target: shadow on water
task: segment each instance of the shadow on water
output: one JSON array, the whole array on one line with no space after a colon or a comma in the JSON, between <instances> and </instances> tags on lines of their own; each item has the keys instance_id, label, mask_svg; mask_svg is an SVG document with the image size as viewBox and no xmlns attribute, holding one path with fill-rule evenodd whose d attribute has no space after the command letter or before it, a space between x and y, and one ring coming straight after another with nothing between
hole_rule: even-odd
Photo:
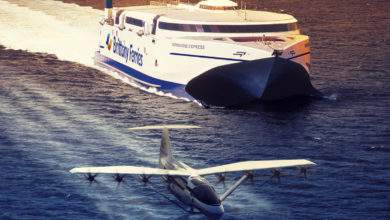
<instances>
[{"instance_id":1,"label":"shadow on water","mask_svg":"<svg viewBox=\"0 0 390 220\"><path fill-rule=\"evenodd\" d=\"M306 109L314 102L319 100L321 100L317 98L305 97L291 97L291 98L275 101L270 101L254 102L239 106L226 108L232 110L239 110L237 109L254 112L271 113L283 115L291 113L298 113Z\"/></svg>"}]
</instances>

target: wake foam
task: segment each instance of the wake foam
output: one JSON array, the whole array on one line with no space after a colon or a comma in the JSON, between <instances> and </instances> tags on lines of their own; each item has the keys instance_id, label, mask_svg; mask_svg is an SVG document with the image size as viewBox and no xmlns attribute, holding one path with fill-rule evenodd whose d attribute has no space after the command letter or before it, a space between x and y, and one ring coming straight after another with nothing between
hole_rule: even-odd
<instances>
[{"instance_id":1,"label":"wake foam","mask_svg":"<svg viewBox=\"0 0 390 220\"><path fill-rule=\"evenodd\" d=\"M322 97L326 99L328 100L335 101L339 100L338 99L338 94L330 94L332 95L324 96Z\"/></svg>"},{"instance_id":2,"label":"wake foam","mask_svg":"<svg viewBox=\"0 0 390 220\"><path fill-rule=\"evenodd\" d=\"M59 59L77 62L91 67L95 66L92 58L98 44L98 22L104 12L88 7L81 7L74 4L68 4L57 1L38 0L30 1L20 1L16 0L8 1L0 0L0 44L4 45L6 48L26 50L30 52L38 52L52 54L56 55Z\"/></svg>"},{"instance_id":3,"label":"wake foam","mask_svg":"<svg viewBox=\"0 0 390 220\"><path fill-rule=\"evenodd\" d=\"M147 88L129 80L128 78L122 77L117 73L108 69L99 67L94 64L93 57L98 46L99 36L99 21L103 15L103 11L74 4L63 3L59 1L37 0L32 1L26 0L0 0L0 44L10 49L19 49L31 52L36 52L52 54L56 55L58 59L76 62L99 70L134 87L138 88L144 91L158 95L186 101L191 101L187 99L175 96L170 93L165 93L154 88Z\"/></svg>"}]
</instances>

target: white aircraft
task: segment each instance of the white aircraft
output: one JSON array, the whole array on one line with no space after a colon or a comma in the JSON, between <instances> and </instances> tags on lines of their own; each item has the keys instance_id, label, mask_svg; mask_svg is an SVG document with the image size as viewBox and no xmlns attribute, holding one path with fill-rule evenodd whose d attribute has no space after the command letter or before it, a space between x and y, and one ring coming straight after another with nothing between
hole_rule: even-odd
<instances>
[{"instance_id":1,"label":"white aircraft","mask_svg":"<svg viewBox=\"0 0 390 220\"><path fill-rule=\"evenodd\" d=\"M169 190L182 202L191 207L192 211L194 207L207 216L220 216L224 213L224 209L222 203L245 179L253 177L252 171L264 169L273 169L275 174L279 178L280 173L279 168L292 167L300 167L305 175L307 166L315 165L316 164L306 159L283 160L246 161L201 169L195 169L190 167L182 162L175 160L172 155L168 129L178 129L201 128L197 126L187 125L160 125L156 126L149 126L130 128L130 131L158 129L163 129L159 160L160 168L141 167L133 166L116 166L94 167L84 167L74 168L69 171L72 173L84 173L89 181L93 182L97 174L114 174L115 179L118 183L123 181L124 175L128 174L139 175L143 182L148 182L150 177L154 175L162 176L163 180L167 182ZM215 174L224 180L224 174L230 172L237 172L242 170L245 174L231 186L226 192L219 196L209 182L201 176Z\"/></svg>"}]
</instances>

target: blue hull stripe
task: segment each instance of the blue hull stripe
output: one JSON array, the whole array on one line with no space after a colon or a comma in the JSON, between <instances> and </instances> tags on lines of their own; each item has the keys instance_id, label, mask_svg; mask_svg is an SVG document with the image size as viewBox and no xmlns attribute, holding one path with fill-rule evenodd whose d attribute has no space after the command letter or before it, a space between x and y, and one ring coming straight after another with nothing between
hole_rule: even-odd
<instances>
[{"instance_id":1,"label":"blue hull stripe","mask_svg":"<svg viewBox=\"0 0 390 220\"><path fill-rule=\"evenodd\" d=\"M235 61L246 61L248 60L238 59L231 58L215 57L211 56L197 55L192 54L176 53L172 53L174 52L170 53L170 55L183 56L199 58L214 59L220 60Z\"/></svg>"},{"instance_id":2,"label":"blue hull stripe","mask_svg":"<svg viewBox=\"0 0 390 220\"><path fill-rule=\"evenodd\" d=\"M137 82L143 86L147 87L151 87L151 84L159 86L157 89L167 93L171 93L176 96L193 100L193 98L189 94L185 92L185 85L167 81L154 78L143 73L128 66L114 60L103 55L96 51L95 56L95 62L105 64L103 65L109 66L137 80Z\"/></svg>"}]
</instances>

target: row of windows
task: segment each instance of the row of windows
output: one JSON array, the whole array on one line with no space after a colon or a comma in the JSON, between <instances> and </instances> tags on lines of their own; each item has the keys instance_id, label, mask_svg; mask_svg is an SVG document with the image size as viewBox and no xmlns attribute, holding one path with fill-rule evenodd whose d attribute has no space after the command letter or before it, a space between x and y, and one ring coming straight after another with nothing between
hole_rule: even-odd
<instances>
[{"instance_id":1,"label":"row of windows","mask_svg":"<svg viewBox=\"0 0 390 220\"><path fill-rule=\"evenodd\" d=\"M298 29L297 23L281 24L275 24L253 25L217 25L185 24L171 23L163 22L159 22L159 28L161 29L174 31L195 32L219 33L244 33L279 32L292 31Z\"/></svg>"},{"instance_id":2,"label":"row of windows","mask_svg":"<svg viewBox=\"0 0 390 220\"><path fill-rule=\"evenodd\" d=\"M191 24L183 24L163 22L159 22L158 26L159 29L175 31L190 32L195 32L218 33L252 33L275 32L281 32L297 30L298 28L297 23L281 24L273 24L251 25L213 25ZM143 20L138 19L130 17L126 17L125 22L129 24L140 27L144 27L145 23ZM117 16L114 23L119 24L119 16Z\"/></svg>"},{"instance_id":3,"label":"row of windows","mask_svg":"<svg viewBox=\"0 0 390 220\"><path fill-rule=\"evenodd\" d=\"M144 25L144 21L142 21L142 20L130 17L126 17L126 23L129 24L140 27L143 27Z\"/></svg>"},{"instance_id":4,"label":"row of windows","mask_svg":"<svg viewBox=\"0 0 390 220\"><path fill-rule=\"evenodd\" d=\"M130 17L126 17L125 22L128 24L134 25L139 27L143 27L144 25L144 21L142 20ZM125 10L120 10L116 13L115 20L115 24L117 24L117 26L120 22L120 16L124 11Z\"/></svg>"}]
</instances>

